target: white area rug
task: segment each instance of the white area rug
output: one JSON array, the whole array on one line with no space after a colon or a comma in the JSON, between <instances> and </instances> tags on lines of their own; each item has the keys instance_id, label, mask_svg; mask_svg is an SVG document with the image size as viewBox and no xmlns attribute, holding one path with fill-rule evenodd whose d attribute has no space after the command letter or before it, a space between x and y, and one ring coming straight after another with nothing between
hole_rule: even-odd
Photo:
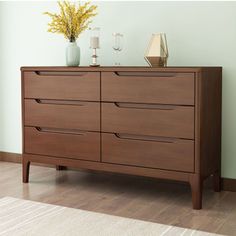
<instances>
[{"instance_id":1,"label":"white area rug","mask_svg":"<svg viewBox=\"0 0 236 236\"><path fill-rule=\"evenodd\" d=\"M148 236L195 236L210 236L217 235L199 231L181 228L177 227L154 223L131 219L86 211L82 210L63 207L36 202L8 197L0 199L0 235L19 236L66 236Z\"/></svg>"}]
</instances>

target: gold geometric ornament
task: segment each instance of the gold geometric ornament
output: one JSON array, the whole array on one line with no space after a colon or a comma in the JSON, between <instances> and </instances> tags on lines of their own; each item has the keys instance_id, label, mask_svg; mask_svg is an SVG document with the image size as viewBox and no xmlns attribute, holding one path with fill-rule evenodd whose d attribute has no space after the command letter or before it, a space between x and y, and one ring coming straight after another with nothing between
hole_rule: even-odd
<instances>
[{"instance_id":1,"label":"gold geometric ornament","mask_svg":"<svg viewBox=\"0 0 236 236\"><path fill-rule=\"evenodd\" d=\"M168 50L167 44L166 35L165 33L159 33L155 34L152 34L152 36L145 54L145 59L151 67L163 67L167 66L167 60L169 55Z\"/></svg>"}]
</instances>

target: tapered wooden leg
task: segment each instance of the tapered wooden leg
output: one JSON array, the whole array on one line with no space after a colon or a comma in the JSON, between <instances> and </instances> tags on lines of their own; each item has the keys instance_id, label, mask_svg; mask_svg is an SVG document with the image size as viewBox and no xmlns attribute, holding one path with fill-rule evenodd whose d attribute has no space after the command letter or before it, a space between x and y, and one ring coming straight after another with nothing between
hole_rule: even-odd
<instances>
[{"instance_id":1,"label":"tapered wooden leg","mask_svg":"<svg viewBox=\"0 0 236 236\"><path fill-rule=\"evenodd\" d=\"M214 173L213 176L213 188L215 192L220 192L221 190L221 176L220 171L218 171Z\"/></svg>"},{"instance_id":2,"label":"tapered wooden leg","mask_svg":"<svg viewBox=\"0 0 236 236\"><path fill-rule=\"evenodd\" d=\"M56 170L60 171L61 170L66 170L68 168L64 166L57 165L56 168Z\"/></svg>"},{"instance_id":3,"label":"tapered wooden leg","mask_svg":"<svg viewBox=\"0 0 236 236\"><path fill-rule=\"evenodd\" d=\"M202 208L202 181L199 175L195 174L193 174L190 178L190 183L192 195L192 203L193 209L194 209L198 210Z\"/></svg>"},{"instance_id":4,"label":"tapered wooden leg","mask_svg":"<svg viewBox=\"0 0 236 236\"><path fill-rule=\"evenodd\" d=\"M29 175L30 165L30 161L26 160L25 161L23 157L22 167L23 171L23 183L28 183L29 181Z\"/></svg>"}]
</instances>

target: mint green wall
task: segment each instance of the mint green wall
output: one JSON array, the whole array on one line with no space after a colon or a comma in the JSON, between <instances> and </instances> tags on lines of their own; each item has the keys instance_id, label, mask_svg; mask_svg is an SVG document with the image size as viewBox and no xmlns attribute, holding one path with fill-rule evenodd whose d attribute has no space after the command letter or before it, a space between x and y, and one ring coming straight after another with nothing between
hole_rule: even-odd
<instances>
[{"instance_id":1,"label":"mint green wall","mask_svg":"<svg viewBox=\"0 0 236 236\"><path fill-rule=\"evenodd\" d=\"M236 107L235 103L236 97L236 66L235 62L236 48L236 2L95 2L99 7L99 14L92 25L101 27L101 47L99 51L100 61L103 65L111 65L113 61L113 53L111 48L112 32L122 32L125 37L124 49L121 56L122 65L146 65L143 55L152 32L166 32L168 40L170 54L169 65L220 65L224 67L223 91L223 133L222 156L222 173L224 177L236 178ZM42 15L42 12L56 9L56 2L46 2L0 2L0 114L0 150L11 152L21 152L21 139L20 74L19 68L23 65L64 65L64 52L66 43L62 36L46 33L47 16ZM81 48L82 58L82 64L87 66L90 62L89 36L86 31L78 42Z\"/></svg>"}]
</instances>

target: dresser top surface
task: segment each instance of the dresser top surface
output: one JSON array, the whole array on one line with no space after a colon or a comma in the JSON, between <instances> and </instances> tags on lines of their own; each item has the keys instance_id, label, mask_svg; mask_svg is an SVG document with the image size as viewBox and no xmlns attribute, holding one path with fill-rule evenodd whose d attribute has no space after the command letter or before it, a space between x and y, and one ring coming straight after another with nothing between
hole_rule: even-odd
<instances>
[{"instance_id":1,"label":"dresser top surface","mask_svg":"<svg viewBox=\"0 0 236 236\"><path fill-rule=\"evenodd\" d=\"M198 72L204 70L222 70L222 67L216 66L207 67L203 66L196 66L190 67L192 66L182 67L162 67L156 68L158 67L137 66L101 66L97 67L85 66L72 67L62 66L23 66L22 68L21 66L21 71L87 71L96 72L123 71L141 71L172 72Z\"/></svg>"}]
</instances>

